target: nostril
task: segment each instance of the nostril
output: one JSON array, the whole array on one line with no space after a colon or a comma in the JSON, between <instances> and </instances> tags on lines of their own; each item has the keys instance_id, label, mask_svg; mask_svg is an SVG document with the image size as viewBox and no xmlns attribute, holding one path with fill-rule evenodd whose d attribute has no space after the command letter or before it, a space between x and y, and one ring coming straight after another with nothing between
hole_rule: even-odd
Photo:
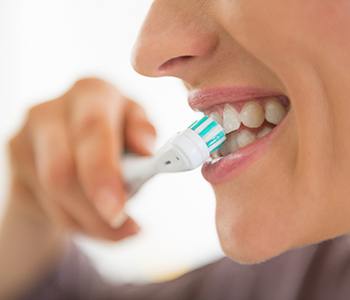
<instances>
[{"instance_id":1,"label":"nostril","mask_svg":"<svg viewBox=\"0 0 350 300\"><path fill-rule=\"evenodd\" d=\"M188 56L181 56L170 59L161 65L158 69L160 71L166 71L174 67L185 63L194 58L194 56L186 55Z\"/></svg>"}]
</instances>

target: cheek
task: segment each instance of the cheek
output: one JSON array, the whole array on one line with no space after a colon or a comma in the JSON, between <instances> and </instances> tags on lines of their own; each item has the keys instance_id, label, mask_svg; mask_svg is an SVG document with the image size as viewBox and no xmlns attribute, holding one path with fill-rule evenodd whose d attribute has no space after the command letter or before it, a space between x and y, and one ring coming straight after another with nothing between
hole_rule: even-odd
<instances>
[{"instance_id":1,"label":"cheek","mask_svg":"<svg viewBox=\"0 0 350 300\"><path fill-rule=\"evenodd\" d=\"M328 174L324 170L317 168L318 164L309 165L303 162L301 171L296 161L298 157L298 146L293 117L289 117L287 128L260 160L255 162L237 176L222 184L214 186L217 203L216 215L217 229L222 248L227 255L236 261L243 263L257 263L265 261L290 249L321 241L345 233L349 227L347 215L349 204L344 205L345 197L339 199L330 193L328 176L325 181L320 174ZM329 216L338 216L334 219Z\"/></svg>"},{"instance_id":2,"label":"cheek","mask_svg":"<svg viewBox=\"0 0 350 300\"><path fill-rule=\"evenodd\" d=\"M310 1L300 0L269 0L265 1L257 0L239 0L235 1L221 0L217 7L218 11L219 21L231 36L240 44L255 56L271 67L274 68L280 64L286 65L301 56L313 57L316 49L321 49L329 44L335 44L344 43L344 37L350 24L350 2L346 0L330 1L308 0ZM317 45L322 45L322 47L317 47Z\"/></svg>"},{"instance_id":3,"label":"cheek","mask_svg":"<svg viewBox=\"0 0 350 300\"><path fill-rule=\"evenodd\" d=\"M300 57L312 60L316 59L315 54L320 54L338 47L349 49L350 43L350 39L346 38L349 34L348 28L350 28L350 1L346 0L323 1L317 0L286 0L282 1L278 0L270 0L264 1L256 0L244 1L237 1L237 12L227 13L224 22L231 35L238 38L240 43L264 62L272 65L287 64L287 65Z\"/></svg>"},{"instance_id":4,"label":"cheek","mask_svg":"<svg viewBox=\"0 0 350 300\"><path fill-rule=\"evenodd\" d=\"M265 156L251 165L236 177L223 184L214 186L217 202L216 218L218 234L225 253L233 259L242 263L254 263L263 261L279 254L294 246L300 229L293 225L299 223L303 218L302 204L294 195L294 185L295 147L287 147L295 134L291 125L289 127L279 141L269 149Z\"/></svg>"},{"instance_id":5,"label":"cheek","mask_svg":"<svg viewBox=\"0 0 350 300\"><path fill-rule=\"evenodd\" d=\"M282 140L258 164L251 166L242 176L214 188L217 198L217 227L222 247L229 256L238 261L248 263L263 261L290 249L346 233L350 225L348 219L349 204L343 202L349 197L343 195L338 191L348 191L349 187L342 186L339 172L340 168L336 168L336 163L340 163L339 155L335 156L332 151L334 147L341 149L340 144L331 142L336 129L332 122L334 116L329 108L330 101L324 93L324 84L330 82L319 70L331 53L337 49L350 49L350 39L344 40L344 35L350 27L350 1L288 0L283 1L275 0L262 1L257 0L218 1L222 4L220 13L225 28L239 44L272 70L281 81L291 98L294 115ZM338 112L345 112L349 109L343 109ZM339 165L344 166L345 159ZM228 9L229 2L233 8Z\"/></svg>"},{"instance_id":6,"label":"cheek","mask_svg":"<svg viewBox=\"0 0 350 300\"><path fill-rule=\"evenodd\" d=\"M282 253L287 250L302 245L307 238L305 233L313 235L316 230L315 224L319 224L320 212L324 209L309 195L305 197L299 190L300 186L296 178L296 167L297 143L293 115L290 115L284 131L261 158L245 169L242 173L223 184L214 186L217 202L216 219L218 233L222 247L227 255L233 259L242 263L255 263L264 261Z\"/></svg>"}]
</instances>

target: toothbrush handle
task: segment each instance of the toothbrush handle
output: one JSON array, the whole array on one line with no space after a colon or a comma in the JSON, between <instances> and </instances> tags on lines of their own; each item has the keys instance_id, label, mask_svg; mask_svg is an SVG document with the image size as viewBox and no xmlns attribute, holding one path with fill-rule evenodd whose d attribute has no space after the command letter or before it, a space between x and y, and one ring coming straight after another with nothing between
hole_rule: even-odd
<instances>
[{"instance_id":1,"label":"toothbrush handle","mask_svg":"<svg viewBox=\"0 0 350 300\"><path fill-rule=\"evenodd\" d=\"M133 196L141 187L142 185L150 179L156 174L155 167L155 162L153 157L143 157L131 154L124 155L122 162L122 172L124 180L129 197Z\"/></svg>"}]
</instances>

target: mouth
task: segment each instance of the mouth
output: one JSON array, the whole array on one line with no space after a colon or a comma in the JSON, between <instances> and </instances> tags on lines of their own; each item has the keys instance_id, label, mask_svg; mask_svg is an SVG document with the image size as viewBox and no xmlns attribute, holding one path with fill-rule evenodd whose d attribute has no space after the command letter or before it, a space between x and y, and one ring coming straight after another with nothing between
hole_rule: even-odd
<instances>
[{"instance_id":1,"label":"mouth","mask_svg":"<svg viewBox=\"0 0 350 300\"><path fill-rule=\"evenodd\" d=\"M235 87L231 88L221 88L195 91L190 94L189 101L190 106L196 111L200 111L214 119L224 128L227 138L223 146L217 151L211 155L211 159L204 164L202 171L204 178L212 184L218 184L223 182L242 172L249 164L258 159L267 151L272 141L277 137L278 133L282 127L290 109L290 103L288 97L277 92L247 87Z\"/></svg>"}]
</instances>

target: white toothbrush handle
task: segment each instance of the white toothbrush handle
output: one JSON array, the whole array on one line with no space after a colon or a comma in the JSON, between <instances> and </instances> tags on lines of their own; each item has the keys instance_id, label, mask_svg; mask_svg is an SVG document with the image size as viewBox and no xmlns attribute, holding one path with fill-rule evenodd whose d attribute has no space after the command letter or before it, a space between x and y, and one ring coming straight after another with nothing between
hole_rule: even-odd
<instances>
[{"instance_id":1,"label":"white toothbrush handle","mask_svg":"<svg viewBox=\"0 0 350 300\"><path fill-rule=\"evenodd\" d=\"M200 136L192 130L188 129L180 133L179 133L158 150L154 157L142 157L131 154L125 156L122 161L122 172L124 180L129 196L131 196L136 193L143 184L155 175L159 173L167 173L182 172L195 169L205 162L209 157L210 153L206 144Z\"/></svg>"},{"instance_id":2,"label":"white toothbrush handle","mask_svg":"<svg viewBox=\"0 0 350 300\"><path fill-rule=\"evenodd\" d=\"M123 177L129 196L130 197L136 193L140 189L142 185L156 174L156 170L155 161L153 157L143 157L135 155L129 154L123 158L122 163L122 171Z\"/></svg>"}]
</instances>

